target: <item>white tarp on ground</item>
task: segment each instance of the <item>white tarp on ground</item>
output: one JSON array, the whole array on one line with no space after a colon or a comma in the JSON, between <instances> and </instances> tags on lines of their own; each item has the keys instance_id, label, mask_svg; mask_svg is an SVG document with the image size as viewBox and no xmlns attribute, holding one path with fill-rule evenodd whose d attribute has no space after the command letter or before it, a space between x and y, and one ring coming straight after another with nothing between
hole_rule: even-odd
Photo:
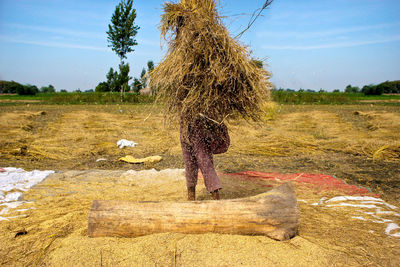
<instances>
[{"instance_id":1,"label":"white tarp on ground","mask_svg":"<svg viewBox=\"0 0 400 267\"><path fill-rule=\"evenodd\" d=\"M24 203L24 201L20 201L22 196L23 192L27 190L43 180L50 174L55 172L51 170L43 171L36 170L32 171L26 171L20 168L14 168L11 167L7 168L2 168L2 171L0 173L0 215L8 213L9 209L15 208ZM8 218L0 216L0 221L1 220L6 220Z\"/></svg>"},{"instance_id":2,"label":"white tarp on ground","mask_svg":"<svg viewBox=\"0 0 400 267\"><path fill-rule=\"evenodd\" d=\"M356 215L351 218L358 220L368 221L374 223L385 225L385 233L390 236L400 238L400 212L399 208L393 205L387 203L383 200L379 198L364 196L339 196L329 199L324 197L317 203L311 204L315 206L320 206L332 208L351 208L354 215ZM387 215L390 215L390 219L384 217Z\"/></svg>"},{"instance_id":3,"label":"white tarp on ground","mask_svg":"<svg viewBox=\"0 0 400 267\"><path fill-rule=\"evenodd\" d=\"M122 149L122 148L127 147L134 147L138 144L136 143L135 142L124 139L122 139L117 142L117 146Z\"/></svg>"}]
</instances>

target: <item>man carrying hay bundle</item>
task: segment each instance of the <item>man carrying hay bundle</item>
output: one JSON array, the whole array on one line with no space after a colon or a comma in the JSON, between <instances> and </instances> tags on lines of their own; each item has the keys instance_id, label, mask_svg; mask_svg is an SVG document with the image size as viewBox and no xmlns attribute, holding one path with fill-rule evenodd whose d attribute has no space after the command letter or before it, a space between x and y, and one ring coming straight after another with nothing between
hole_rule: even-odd
<instances>
[{"instance_id":1,"label":"man carrying hay bundle","mask_svg":"<svg viewBox=\"0 0 400 267\"><path fill-rule=\"evenodd\" d=\"M185 173L188 191L188 200L195 200L195 189L197 182L198 168L202 172L207 190L211 193L214 199L219 199L219 192L221 185L213 165L213 154L226 152L230 142L227 128L224 123L224 119L240 116L246 119L258 120L262 111L262 106L267 99L271 84L268 80L269 73L252 62L247 49L230 36L216 10L216 4L214 0L182 0L178 3L165 3L160 28L162 36L168 41L169 49L161 64L151 72L151 86L159 88L158 99L165 103L167 119L180 118L180 128L182 150L185 163Z\"/></svg>"}]
</instances>

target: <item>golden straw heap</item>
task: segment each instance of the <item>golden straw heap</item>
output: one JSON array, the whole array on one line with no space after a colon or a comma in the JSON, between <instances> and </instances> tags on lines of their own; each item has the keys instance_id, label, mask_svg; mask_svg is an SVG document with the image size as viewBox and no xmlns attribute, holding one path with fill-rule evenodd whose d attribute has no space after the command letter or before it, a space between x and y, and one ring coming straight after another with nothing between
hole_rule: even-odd
<instances>
[{"instance_id":1,"label":"golden straw heap","mask_svg":"<svg viewBox=\"0 0 400 267\"><path fill-rule=\"evenodd\" d=\"M251 60L248 50L230 35L217 12L215 0L182 0L178 3L165 3L160 28L162 37L169 43L168 52L159 65L151 74L150 84L154 88L159 88L158 99L164 102L167 110L166 115L172 117L181 114L185 114L185 119L189 123L201 115L216 121L222 122L226 117L240 115L247 119L258 120L262 111L262 106L268 98L271 84L268 80L270 74L258 66Z\"/></svg>"}]
</instances>

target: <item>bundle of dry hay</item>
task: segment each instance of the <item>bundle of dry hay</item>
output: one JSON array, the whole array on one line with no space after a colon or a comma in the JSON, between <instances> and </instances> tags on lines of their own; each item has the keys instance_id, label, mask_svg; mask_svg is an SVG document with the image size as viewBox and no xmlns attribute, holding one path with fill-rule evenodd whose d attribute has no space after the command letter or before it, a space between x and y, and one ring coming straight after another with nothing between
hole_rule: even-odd
<instances>
[{"instance_id":1,"label":"bundle of dry hay","mask_svg":"<svg viewBox=\"0 0 400 267\"><path fill-rule=\"evenodd\" d=\"M155 70L151 74L151 86L159 88L158 99L163 101L166 106L166 118L172 118L180 114L185 114L186 121L190 122L202 115L219 122L223 121L226 117L240 115L244 118L258 120L262 111L262 106L268 98L268 92L272 86L268 79L271 75L252 61L248 49L230 36L228 31L222 23L221 18L217 12L215 0L182 0L178 3L165 3L160 28L162 37L168 42L169 48L165 57Z\"/></svg>"}]
</instances>

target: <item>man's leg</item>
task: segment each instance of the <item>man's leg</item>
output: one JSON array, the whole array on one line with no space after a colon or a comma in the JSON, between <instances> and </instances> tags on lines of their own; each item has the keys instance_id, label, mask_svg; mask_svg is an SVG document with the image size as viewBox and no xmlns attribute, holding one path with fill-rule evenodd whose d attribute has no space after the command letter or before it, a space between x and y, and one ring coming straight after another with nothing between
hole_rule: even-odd
<instances>
[{"instance_id":1,"label":"man's leg","mask_svg":"<svg viewBox=\"0 0 400 267\"><path fill-rule=\"evenodd\" d=\"M183 142L181 143L182 147L182 151L185 164L185 174L188 193L188 200L195 200L195 188L197 184L198 172L198 167L197 162L192 150L191 146Z\"/></svg>"},{"instance_id":2,"label":"man's leg","mask_svg":"<svg viewBox=\"0 0 400 267\"><path fill-rule=\"evenodd\" d=\"M203 176L206 188L209 192L213 192L217 191L222 188L213 164L213 155L211 149L209 145L204 138L197 136L194 141L194 146L193 151L197 161L197 164L201 171Z\"/></svg>"}]
</instances>

